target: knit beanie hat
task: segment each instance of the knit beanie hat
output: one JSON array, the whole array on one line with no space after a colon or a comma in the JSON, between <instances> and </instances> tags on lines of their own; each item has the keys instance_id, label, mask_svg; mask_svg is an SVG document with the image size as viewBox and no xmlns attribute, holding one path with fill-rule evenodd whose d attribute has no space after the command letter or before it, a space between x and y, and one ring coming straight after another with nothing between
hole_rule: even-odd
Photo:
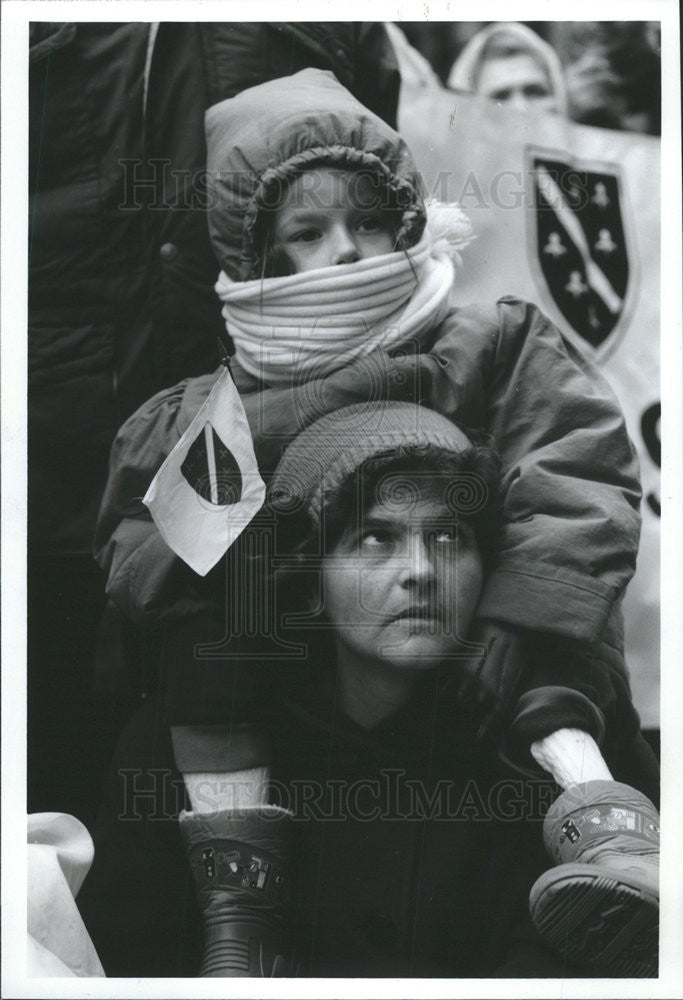
<instances>
[{"instance_id":1,"label":"knit beanie hat","mask_svg":"<svg viewBox=\"0 0 683 1000\"><path fill-rule=\"evenodd\" d=\"M314 523L319 524L324 497L336 493L345 481L356 472L365 461L407 446L417 448L421 459L433 457L436 470L440 469L444 454L458 455L473 447L468 438L455 424L432 410L411 403L385 402L355 404L327 414L305 429L286 449L279 463L270 486L269 497L272 504L281 509L303 507ZM481 495L478 504L473 496L472 510L481 505Z\"/></svg>"}]
</instances>

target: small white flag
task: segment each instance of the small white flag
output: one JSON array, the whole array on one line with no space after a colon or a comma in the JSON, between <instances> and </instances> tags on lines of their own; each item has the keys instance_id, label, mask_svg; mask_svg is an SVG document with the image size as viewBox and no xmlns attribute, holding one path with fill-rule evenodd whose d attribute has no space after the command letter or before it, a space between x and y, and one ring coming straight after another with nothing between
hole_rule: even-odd
<instances>
[{"instance_id":1,"label":"small white flag","mask_svg":"<svg viewBox=\"0 0 683 1000\"><path fill-rule=\"evenodd\" d=\"M253 518L262 505L265 497L265 486L260 476L245 411L229 371L223 368L207 399L154 478L143 500L168 546L202 577L214 566Z\"/></svg>"}]
</instances>

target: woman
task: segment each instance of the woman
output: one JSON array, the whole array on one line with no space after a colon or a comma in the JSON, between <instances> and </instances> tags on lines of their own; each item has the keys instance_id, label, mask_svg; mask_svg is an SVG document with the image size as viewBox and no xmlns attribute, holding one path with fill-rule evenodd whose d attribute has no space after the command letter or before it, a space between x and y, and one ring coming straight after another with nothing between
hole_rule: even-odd
<instances>
[{"instance_id":1,"label":"woman","mask_svg":"<svg viewBox=\"0 0 683 1000\"><path fill-rule=\"evenodd\" d=\"M280 600L274 608L281 640L306 639L298 659L275 663L261 674L266 704L262 726L272 740L273 771L265 807L243 810L252 823L248 845L214 820L184 810L183 782L172 763L171 737L151 705L130 725L119 746L96 839L96 862L86 890L85 918L108 975L194 975L199 961L199 912L189 890L179 833L188 849L207 942L202 967L206 975L401 976L459 977L589 975L596 969L572 964L546 947L527 916L528 891L544 869L540 818L558 790L550 781L521 779L475 738L482 715L456 695L459 665L472 651L465 639L495 547L498 524L496 456L488 445L473 443L448 419L411 404L351 406L321 419L288 447L271 484L270 507L252 531L271 532ZM206 781L205 796L221 794Z\"/></svg>"}]
</instances>

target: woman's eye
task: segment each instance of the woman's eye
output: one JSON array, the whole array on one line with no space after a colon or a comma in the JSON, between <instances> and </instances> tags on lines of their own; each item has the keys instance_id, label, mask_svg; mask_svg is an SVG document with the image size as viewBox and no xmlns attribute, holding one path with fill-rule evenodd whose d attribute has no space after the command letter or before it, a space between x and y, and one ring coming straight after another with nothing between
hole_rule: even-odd
<instances>
[{"instance_id":1,"label":"woman's eye","mask_svg":"<svg viewBox=\"0 0 683 1000\"><path fill-rule=\"evenodd\" d=\"M449 528L447 529L442 529L434 532L431 539L434 544L441 545L454 544L457 540L456 528Z\"/></svg>"},{"instance_id":2,"label":"woman's eye","mask_svg":"<svg viewBox=\"0 0 683 1000\"><path fill-rule=\"evenodd\" d=\"M361 537L361 546L369 548L378 548L388 546L391 542L391 537L388 531L377 530L372 530Z\"/></svg>"}]
</instances>

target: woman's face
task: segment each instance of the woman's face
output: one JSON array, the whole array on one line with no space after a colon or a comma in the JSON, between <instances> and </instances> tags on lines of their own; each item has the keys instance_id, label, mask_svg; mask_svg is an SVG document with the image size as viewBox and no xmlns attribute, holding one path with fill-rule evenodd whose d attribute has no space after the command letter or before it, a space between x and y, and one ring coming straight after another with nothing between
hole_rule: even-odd
<instances>
[{"instance_id":1,"label":"woman's face","mask_svg":"<svg viewBox=\"0 0 683 1000\"><path fill-rule=\"evenodd\" d=\"M394 249L394 218L383 204L376 184L366 173L333 168L320 168L303 172L289 186L275 216L273 233L274 243L285 255L295 273L353 262L389 253Z\"/></svg>"},{"instance_id":2,"label":"woman's face","mask_svg":"<svg viewBox=\"0 0 683 1000\"><path fill-rule=\"evenodd\" d=\"M324 611L333 633L338 661L351 656L368 667L416 673L432 669L458 651L467 633L482 588L482 559L471 525L458 520L444 497L444 478L429 474L415 480L411 496L397 496L384 503L381 498L364 513L359 526L346 528L332 553L323 559L322 574Z\"/></svg>"},{"instance_id":3,"label":"woman's face","mask_svg":"<svg viewBox=\"0 0 683 1000\"><path fill-rule=\"evenodd\" d=\"M518 110L556 111L556 104L546 72L531 55L521 53L513 55L485 60L480 69L477 85L477 93Z\"/></svg>"}]
</instances>

